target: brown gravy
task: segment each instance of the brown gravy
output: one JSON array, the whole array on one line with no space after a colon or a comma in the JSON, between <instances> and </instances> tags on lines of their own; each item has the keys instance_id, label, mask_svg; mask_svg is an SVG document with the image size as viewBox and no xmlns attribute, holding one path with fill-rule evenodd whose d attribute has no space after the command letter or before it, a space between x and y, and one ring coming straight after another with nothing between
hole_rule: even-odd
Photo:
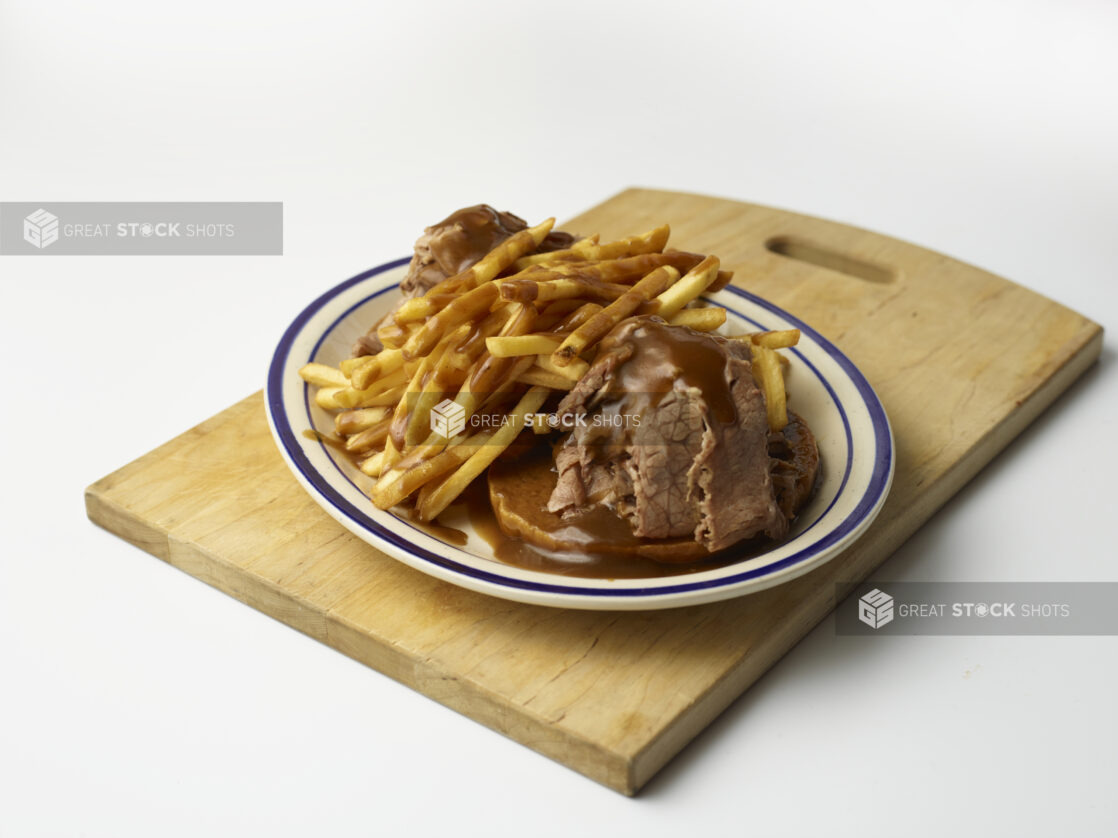
<instances>
[{"instance_id":1,"label":"brown gravy","mask_svg":"<svg viewBox=\"0 0 1118 838\"><path fill-rule=\"evenodd\" d=\"M398 515L405 518L411 525L435 538L458 547L464 547L468 541L468 535L465 531L438 523L437 519L432 522L421 521L416 514L414 508L396 507L393 511Z\"/></svg>"},{"instance_id":2,"label":"brown gravy","mask_svg":"<svg viewBox=\"0 0 1118 838\"><path fill-rule=\"evenodd\" d=\"M713 415L720 422L728 424L737 422L737 414L725 372L726 359L709 334L696 332L647 318L638 318L633 329L626 331L623 338L602 340L601 352L623 350L632 351L632 360L617 367L612 381L607 384L607 395L619 396L623 404L617 408L618 412L642 415L653 411L663 396L674 389L677 381L699 390L710 405Z\"/></svg>"},{"instance_id":3,"label":"brown gravy","mask_svg":"<svg viewBox=\"0 0 1118 838\"><path fill-rule=\"evenodd\" d=\"M352 456L345 447L345 440L338 437L322 433L314 429L307 428L302 432L302 436L307 439L319 442L345 455L352 460Z\"/></svg>"},{"instance_id":4,"label":"brown gravy","mask_svg":"<svg viewBox=\"0 0 1118 838\"><path fill-rule=\"evenodd\" d=\"M486 480L478 479L464 494L469 521L479 536L489 544L498 560L522 568L564 575L591 578L658 578L696 573L738 562L768 548L764 539L742 543L719 553L686 563L659 562L624 551L633 545L654 540L636 538L627 523L605 507L597 507L570 522L544 509L555 482L550 445L539 443L517 457L499 460L489 468L499 476L506 470L515 470L516 481L496 481L517 493L517 504L526 504L539 510L531 522L562 536L564 542L578 544L578 550L549 551L504 533L497 521ZM695 543L680 539L681 547Z\"/></svg>"}]
</instances>

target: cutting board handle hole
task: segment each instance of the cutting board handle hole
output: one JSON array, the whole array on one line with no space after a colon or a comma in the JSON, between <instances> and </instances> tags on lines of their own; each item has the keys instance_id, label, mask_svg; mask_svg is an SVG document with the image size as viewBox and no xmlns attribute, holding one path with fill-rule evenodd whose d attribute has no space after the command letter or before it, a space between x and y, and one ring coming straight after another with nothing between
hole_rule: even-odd
<instances>
[{"instance_id":1,"label":"cutting board handle hole","mask_svg":"<svg viewBox=\"0 0 1118 838\"><path fill-rule=\"evenodd\" d=\"M797 238L786 236L775 236L765 242L766 249L773 253L875 283L889 283L896 279L895 271L842 254Z\"/></svg>"}]
</instances>

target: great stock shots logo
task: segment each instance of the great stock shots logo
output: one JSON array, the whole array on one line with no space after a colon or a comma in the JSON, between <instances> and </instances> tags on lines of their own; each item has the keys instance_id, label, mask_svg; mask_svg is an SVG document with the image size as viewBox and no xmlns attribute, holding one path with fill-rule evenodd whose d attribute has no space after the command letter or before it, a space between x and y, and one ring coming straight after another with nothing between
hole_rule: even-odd
<instances>
[{"instance_id":1,"label":"great stock shots logo","mask_svg":"<svg viewBox=\"0 0 1118 838\"><path fill-rule=\"evenodd\" d=\"M448 397L430 409L429 426L433 433L449 440L468 430L485 432L481 444L486 444L490 439L489 435L510 426L516 429L532 429L538 432L544 432L548 429L574 430L579 428L602 427L632 429L635 435L642 426L640 414L619 413L613 414L565 412L560 414L539 412L529 413L516 412L508 414L481 411L468 415L465 406ZM664 443L654 440L646 443L637 435L630 441L635 445ZM409 413L421 403L416 393L415 400L409 409Z\"/></svg>"},{"instance_id":2,"label":"great stock shots logo","mask_svg":"<svg viewBox=\"0 0 1118 838\"><path fill-rule=\"evenodd\" d=\"M31 202L0 202L0 255L49 256L92 255L282 255L282 202Z\"/></svg>"},{"instance_id":3,"label":"great stock shots logo","mask_svg":"<svg viewBox=\"0 0 1118 838\"><path fill-rule=\"evenodd\" d=\"M894 618L894 601L892 597L879 589L875 588L860 598L858 602L858 614L859 620L872 628L877 629L891 622Z\"/></svg>"},{"instance_id":4,"label":"great stock shots logo","mask_svg":"<svg viewBox=\"0 0 1118 838\"><path fill-rule=\"evenodd\" d=\"M466 426L465 407L450 399L446 399L432 408L430 416L430 427L433 432L445 438L449 439L463 432Z\"/></svg>"},{"instance_id":5,"label":"great stock shots logo","mask_svg":"<svg viewBox=\"0 0 1118 838\"><path fill-rule=\"evenodd\" d=\"M863 594L854 607L847 603L836 611L835 625L837 634L866 636L933 635L1118 635L1118 582L903 582L890 580L888 593L876 587ZM871 587L873 582L836 583L836 598L845 599L848 594Z\"/></svg>"},{"instance_id":6,"label":"great stock shots logo","mask_svg":"<svg viewBox=\"0 0 1118 838\"><path fill-rule=\"evenodd\" d=\"M40 208L25 217L23 227L23 237L25 241L40 249L47 247L59 239L59 222L58 217Z\"/></svg>"}]
</instances>

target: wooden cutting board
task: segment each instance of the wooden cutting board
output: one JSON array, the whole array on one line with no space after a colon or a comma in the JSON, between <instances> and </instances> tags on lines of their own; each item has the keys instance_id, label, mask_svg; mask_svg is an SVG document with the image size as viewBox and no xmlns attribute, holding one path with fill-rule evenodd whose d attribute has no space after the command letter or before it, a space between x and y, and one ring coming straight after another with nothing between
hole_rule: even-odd
<instances>
[{"instance_id":1,"label":"wooden cutting board","mask_svg":"<svg viewBox=\"0 0 1118 838\"><path fill-rule=\"evenodd\" d=\"M936 253L867 231L760 206L682 193L630 189L563 225L564 229L614 238L670 222L674 247L719 255L740 285L772 301L816 327L861 367L885 405L894 430L898 460L892 492L878 519L859 542L834 561L786 585L736 600L669 611L624 613L568 611L502 601L445 584L398 563L352 536L318 507L289 474L270 437L259 392L90 486L85 498L90 519L157 557L485 725L626 794L634 793L703 728L836 606L836 585L864 579L1098 357L1102 328L1073 311L1003 279ZM403 241L386 258L407 251Z\"/></svg>"}]
</instances>

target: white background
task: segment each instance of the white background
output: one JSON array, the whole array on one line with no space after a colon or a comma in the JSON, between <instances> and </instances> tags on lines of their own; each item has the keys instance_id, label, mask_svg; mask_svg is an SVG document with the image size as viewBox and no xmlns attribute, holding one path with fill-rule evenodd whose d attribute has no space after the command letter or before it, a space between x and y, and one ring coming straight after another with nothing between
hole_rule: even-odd
<instances>
[{"instance_id":1,"label":"white background","mask_svg":"<svg viewBox=\"0 0 1118 838\"><path fill-rule=\"evenodd\" d=\"M283 200L286 209L283 257L0 257L0 327L5 373L0 467L0 835L399 834L575 835L643 835L1049 834L1112 835L1116 830L1116 638L837 638L827 619L634 799L626 799L388 680L97 529L83 517L84 486L261 387L272 348L290 319L322 290L376 263L405 254L421 228L459 206L484 200L532 219L570 216L632 184L711 193L823 215L914 241L1002 274L1112 326L1118 253L1118 6L1109 2L882 2L538 4L500 2L444 4L5 2L0 6L0 200ZM1095 368L883 567L882 580L1118 580L1113 544L1115 372L1110 348Z\"/></svg>"}]
</instances>

